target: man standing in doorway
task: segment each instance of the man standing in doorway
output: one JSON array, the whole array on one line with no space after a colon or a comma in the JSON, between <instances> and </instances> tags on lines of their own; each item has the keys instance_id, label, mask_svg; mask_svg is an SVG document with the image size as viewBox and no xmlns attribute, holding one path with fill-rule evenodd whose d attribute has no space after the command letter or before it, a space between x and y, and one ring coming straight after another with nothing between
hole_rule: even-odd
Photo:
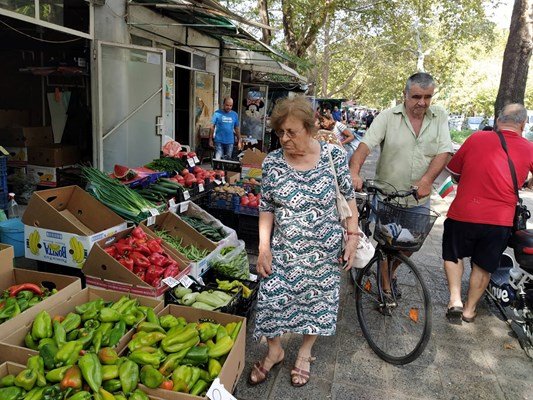
<instances>
[{"instance_id":1,"label":"man standing in doorway","mask_svg":"<svg viewBox=\"0 0 533 400\"><path fill-rule=\"evenodd\" d=\"M211 122L209 141L209 146L215 148L215 159L223 159L221 158L231 159L235 142L235 137L237 137L238 148L240 149L242 144L241 139L238 114L232 110L233 104L233 99L228 97L223 100L223 108L216 111L213 116Z\"/></svg>"}]
</instances>

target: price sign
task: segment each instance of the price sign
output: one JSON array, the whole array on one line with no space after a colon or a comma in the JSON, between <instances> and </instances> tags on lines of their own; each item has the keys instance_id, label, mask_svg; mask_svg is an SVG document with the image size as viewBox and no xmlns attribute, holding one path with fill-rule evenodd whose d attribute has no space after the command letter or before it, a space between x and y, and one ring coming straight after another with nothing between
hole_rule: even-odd
<instances>
[{"instance_id":1,"label":"price sign","mask_svg":"<svg viewBox=\"0 0 533 400\"><path fill-rule=\"evenodd\" d=\"M166 278L165 278L161 281L164 283L171 288L172 288L178 285L180 282L173 277L168 277Z\"/></svg>"},{"instance_id":2,"label":"price sign","mask_svg":"<svg viewBox=\"0 0 533 400\"><path fill-rule=\"evenodd\" d=\"M250 273L249 280L255 282L257 281L258 277L256 274L254 274Z\"/></svg>"},{"instance_id":3,"label":"price sign","mask_svg":"<svg viewBox=\"0 0 533 400\"><path fill-rule=\"evenodd\" d=\"M224 185L226 182L225 177L222 177L221 180Z\"/></svg>"},{"instance_id":4,"label":"price sign","mask_svg":"<svg viewBox=\"0 0 533 400\"><path fill-rule=\"evenodd\" d=\"M223 182L217 179L214 180L215 184L219 185Z\"/></svg>"},{"instance_id":5,"label":"price sign","mask_svg":"<svg viewBox=\"0 0 533 400\"><path fill-rule=\"evenodd\" d=\"M170 199L169 202L169 207L172 207L176 205L175 199L174 197Z\"/></svg>"},{"instance_id":6,"label":"price sign","mask_svg":"<svg viewBox=\"0 0 533 400\"><path fill-rule=\"evenodd\" d=\"M154 225L156 221L156 217L154 216L149 216L147 219L147 226L149 226Z\"/></svg>"},{"instance_id":7,"label":"price sign","mask_svg":"<svg viewBox=\"0 0 533 400\"><path fill-rule=\"evenodd\" d=\"M186 275L179 280L179 282L186 288L188 288L195 282L191 279Z\"/></svg>"},{"instance_id":8,"label":"price sign","mask_svg":"<svg viewBox=\"0 0 533 400\"><path fill-rule=\"evenodd\" d=\"M187 161L190 167L194 167L195 166L195 162L194 159L190 158L188 158Z\"/></svg>"},{"instance_id":9,"label":"price sign","mask_svg":"<svg viewBox=\"0 0 533 400\"><path fill-rule=\"evenodd\" d=\"M196 156L194 156L193 159L195 163L199 163L200 161L198 157Z\"/></svg>"},{"instance_id":10,"label":"price sign","mask_svg":"<svg viewBox=\"0 0 533 400\"><path fill-rule=\"evenodd\" d=\"M176 213L178 206L177 204L172 205L174 206L169 206L169 211L175 213Z\"/></svg>"},{"instance_id":11,"label":"price sign","mask_svg":"<svg viewBox=\"0 0 533 400\"><path fill-rule=\"evenodd\" d=\"M213 382L206 394L207 397L211 400L237 400L231 393L226 390L224 386L220 383L220 379L216 378Z\"/></svg>"},{"instance_id":12,"label":"price sign","mask_svg":"<svg viewBox=\"0 0 533 400\"><path fill-rule=\"evenodd\" d=\"M199 190L199 192L203 192L205 189L204 190L204 186L203 184L199 184L198 186Z\"/></svg>"},{"instance_id":13,"label":"price sign","mask_svg":"<svg viewBox=\"0 0 533 400\"><path fill-rule=\"evenodd\" d=\"M186 190L183 192L183 196L185 200L186 200L190 199L190 195L188 190Z\"/></svg>"},{"instance_id":14,"label":"price sign","mask_svg":"<svg viewBox=\"0 0 533 400\"><path fill-rule=\"evenodd\" d=\"M188 210L189 202L182 202L184 203L180 203L180 213L183 213Z\"/></svg>"}]
</instances>

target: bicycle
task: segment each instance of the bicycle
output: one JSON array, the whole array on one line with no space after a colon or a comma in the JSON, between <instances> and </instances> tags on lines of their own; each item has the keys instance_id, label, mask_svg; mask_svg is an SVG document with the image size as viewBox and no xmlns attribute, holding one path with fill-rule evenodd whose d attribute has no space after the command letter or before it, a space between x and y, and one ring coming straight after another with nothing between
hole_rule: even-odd
<instances>
[{"instance_id":1,"label":"bicycle","mask_svg":"<svg viewBox=\"0 0 533 400\"><path fill-rule=\"evenodd\" d=\"M399 199L416 196L417 187L407 191L398 191L389 184L393 189L390 194L376 185L377 180L365 180L363 188L365 192L356 199L359 212L359 228L370 238L371 212L376 218L373 235L377 245L373 258L361 269L351 269L355 290L357 316L364 336L372 350L382 359L392 364L401 365L409 363L416 359L424 350L431 334L432 312L431 300L425 284L415 264L402 252L419 250L439 214L431 210L427 213L414 212L400 205Z\"/></svg>"}]
</instances>

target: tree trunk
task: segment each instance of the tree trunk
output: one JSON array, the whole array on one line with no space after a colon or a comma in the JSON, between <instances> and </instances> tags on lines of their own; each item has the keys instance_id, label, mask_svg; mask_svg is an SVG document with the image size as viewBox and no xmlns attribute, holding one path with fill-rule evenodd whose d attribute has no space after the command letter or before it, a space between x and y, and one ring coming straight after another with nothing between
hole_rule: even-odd
<instances>
[{"instance_id":1,"label":"tree trunk","mask_svg":"<svg viewBox=\"0 0 533 400\"><path fill-rule=\"evenodd\" d=\"M502 66L502 71L498 93L494 107L494 114L496 118L499 112L505 104L514 103L524 103L524 98L528 73L528 68L532 50L532 39L533 17L532 0L515 0L511 20L509 35L504 54Z\"/></svg>"},{"instance_id":2,"label":"tree trunk","mask_svg":"<svg viewBox=\"0 0 533 400\"><path fill-rule=\"evenodd\" d=\"M326 21L324 25L324 40L323 61L321 71L321 88L320 93L322 97L329 97L328 90L329 73L330 65L330 46L332 26L332 21L334 18L333 14L333 18L327 17Z\"/></svg>"},{"instance_id":3,"label":"tree trunk","mask_svg":"<svg viewBox=\"0 0 533 400\"><path fill-rule=\"evenodd\" d=\"M268 0L258 0L259 15L261 22L265 25L271 26L270 25L270 23L268 11ZM266 29L262 29L262 41L268 45L270 45L272 40L272 35L270 30Z\"/></svg>"}]
</instances>

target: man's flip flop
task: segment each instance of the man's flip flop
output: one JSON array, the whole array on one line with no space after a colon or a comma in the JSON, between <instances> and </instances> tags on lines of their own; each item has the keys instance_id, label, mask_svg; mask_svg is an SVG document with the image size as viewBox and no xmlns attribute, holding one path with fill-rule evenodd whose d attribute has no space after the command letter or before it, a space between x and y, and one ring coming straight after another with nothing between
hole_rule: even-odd
<instances>
[{"instance_id":1,"label":"man's flip flop","mask_svg":"<svg viewBox=\"0 0 533 400\"><path fill-rule=\"evenodd\" d=\"M459 306L449 307L446 313L446 317L450 320L457 321L457 320L461 320L463 312L463 307Z\"/></svg>"}]
</instances>

